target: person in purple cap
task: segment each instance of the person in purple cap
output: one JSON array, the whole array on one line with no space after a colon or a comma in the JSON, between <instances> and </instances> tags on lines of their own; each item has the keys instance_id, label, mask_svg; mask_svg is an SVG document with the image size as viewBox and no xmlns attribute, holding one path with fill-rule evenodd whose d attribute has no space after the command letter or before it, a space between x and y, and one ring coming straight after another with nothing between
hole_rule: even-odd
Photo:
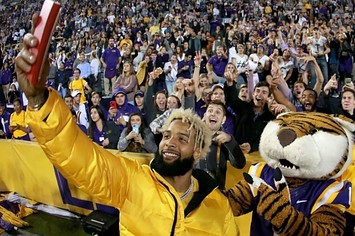
<instances>
[{"instance_id":1,"label":"person in purple cap","mask_svg":"<svg viewBox=\"0 0 355 236\"><path fill-rule=\"evenodd\" d=\"M126 92L124 89L119 87L119 88L115 89L113 93L112 100L114 100L110 102L109 114L108 119L114 121L119 127L121 132L127 125L127 123L129 119L129 116L134 112L139 112L139 109L135 106L129 103L128 104L128 100Z\"/></svg>"},{"instance_id":2,"label":"person in purple cap","mask_svg":"<svg viewBox=\"0 0 355 236\"><path fill-rule=\"evenodd\" d=\"M4 102L0 101L0 139L10 139L12 135L10 131L9 125L10 123L10 116L11 114L7 111L6 110L6 106Z\"/></svg>"}]
</instances>

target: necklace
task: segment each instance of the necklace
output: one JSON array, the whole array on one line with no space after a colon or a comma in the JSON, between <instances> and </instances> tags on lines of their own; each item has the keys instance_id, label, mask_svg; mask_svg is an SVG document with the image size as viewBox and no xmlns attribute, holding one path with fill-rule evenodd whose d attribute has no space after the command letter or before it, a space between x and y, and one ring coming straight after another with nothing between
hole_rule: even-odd
<instances>
[{"instance_id":1,"label":"necklace","mask_svg":"<svg viewBox=\"0 0 355 236\"><path fill-rule=\"evenodd\" d=\"M181 201L185 200L193 191L194 186L194 182L192 178L191 180L191 183L189 187L180 197Z\"/></svg>"}]
</instances>

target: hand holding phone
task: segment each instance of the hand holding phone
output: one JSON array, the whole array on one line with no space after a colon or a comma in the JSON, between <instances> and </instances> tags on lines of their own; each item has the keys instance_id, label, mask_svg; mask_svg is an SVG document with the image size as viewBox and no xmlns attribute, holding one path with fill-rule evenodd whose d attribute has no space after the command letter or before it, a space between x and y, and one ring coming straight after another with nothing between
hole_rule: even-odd
<instances>
[{"instance_id":1,"label":"hand holding phone","mask_svg":"<svg viewBox=\"0 0 355 236\"><path fill-rule=\"evenodd\" d=\"M110 101L110 109L117 109L117 105L116 101Z\"/></svg>"},{"instance_id":2,"label":"hand holding phone","mask_svg":"<svg viewBox=\"0 0 355 236\"><path fill-rule=\"evenodd\" d=\"M60 13L61 6L60 3L52 0L45 0L43 4L41 12L33 33L36 38L38 39L38 43L36 47L31 49L31 53L33 53L36 57L36 63L32 66L31 70L27 74L28 79L32 85L36 85L39 77L41 73L46 60L46 54L48 50L51 38Z\"/></svg>"}]
</instances>

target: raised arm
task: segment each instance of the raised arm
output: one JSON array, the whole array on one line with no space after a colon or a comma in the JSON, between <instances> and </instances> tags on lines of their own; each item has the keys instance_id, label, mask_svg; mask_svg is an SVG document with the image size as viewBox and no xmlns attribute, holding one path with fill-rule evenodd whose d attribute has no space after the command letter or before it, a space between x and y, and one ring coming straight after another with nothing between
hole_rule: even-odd
<instances>
[{"instance_id":1,"label":"raised arm","mask_svg":"<svg viewBox=\"0 0 355 236\"><path fill-rule=\"evenodd\" d=\"M156 80L159 76L159 73L161 72L156 72L154 71L148 74L147 89L144 98L144 107L150 109L145 109L146 114L145 117L146 121L150 122L155 119L156 111L156 110L154 107L154 89L156 86Z\"/></svg>"},{"instance_id":2,"label":"raised arm","mask_svg":"<svg viewBox=\"0 0 355 236\"><path fill-rule=\"evenodd\" d=\"M172 112L173 110L170 109L170 110L165 111L163 114L153 120L149 125L150 129L151 129L152 133L157 134L162 132L162 128L164 124Z\"/></svg>"},{"instance_id":3,"label":"raised arm","mask_svg":"<svg viewBox=\"0 0 355 236\"><path fill-rule=\"evenodd\" d=\"M139 173L140 166L134 162L125 160L116 157L108 151L93 143L77 126L67 106L54 89L46 89L45 84L49 69L47 60L43 71L38 79L38 84L34 87L27 79L26 74L36 62L36 56L30 52L30 48L36 47L38 40L31 34L26 34L23 43L23 48L16 58L16 72L19 83L22 90L28 99L28 107L26 119L39 144L49 159L53 164L69 181L73 183L79 188L106 204L120 207L124 201L124 197L127 193L127 186L131 186L130 176L134 173ZM36 23L39 15L35 14L33 18L34 25Z\"/></svg>"},{"instance_id":4,"label":"raised arm","mask_svg":"<svg viewBox=\"0 0 355 236\"><path fill-rule=\"evenodd\" d=\"M195 66L193 76L192 78L194 82L195 90L196 101L199 101L201 99L201 95L202 95L200 90L198 86L199 84L200 69L201 61L201 56L200 52L196 52L195 59L194 57L194 62Z\"/></svg>"},{"instance_id":5,"label":"raised arm","mask_svg":"<svg viewBox=\"0 0 355 236\"><path fill-rule=\"evenodd\" d=\"M274 97L277 103L279 103L285 105L288 109L292 111L296 111L296 108L290 101L282 91L282 90L286 90L287 85L286 83L281 77L282 74L277 61L276 61L272 64L271 75L272 76L267 76L267 81L269 84Z\"/></svg>"},{"instance_id":6,"label":"raised arm","mask_svg":"<svg viewBox=\"0 0 355 236\"><path fill-rule=\"evenodd\" d=\"M323 84L324 79L323 74L316 60L313 56L308 56L304 58L306 65L310 62L313 62L316 75L317 79L313 89L316 91L318 96L319 96L322 90Z\"/></svg>"}]
</instances>

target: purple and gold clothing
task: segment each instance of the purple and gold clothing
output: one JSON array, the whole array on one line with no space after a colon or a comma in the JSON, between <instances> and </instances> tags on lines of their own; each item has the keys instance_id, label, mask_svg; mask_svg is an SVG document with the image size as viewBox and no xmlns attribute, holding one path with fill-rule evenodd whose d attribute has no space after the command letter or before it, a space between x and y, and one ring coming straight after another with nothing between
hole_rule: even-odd
<instances>
[{"instance_id":1,"label":"purple and gold clothing","mask_svg":"<svg viewBox=\"0 0 355 236\"><path fill-rule=\"evenodd\" d=\"M226 66L228 62L228 58L219 57L216 55L214 56L213 56L209 59L208 63L213 66L213 72L218 76L223 77L225 69Z\"/></svg>"},{"instance_id":2,"label":"purple and gold clothing","mask_svg":"<svg viewBox=\"0 0 355 236\"><path fill-rule=\"evenodd\" d=\"M291 205L300 212L302 212L305 217L309 218L313 212L323 205L328 204L338 204L348 208L350 205L351 187L351 183L346 181L345 182L341 182L334 179L330 179L326 180L309 180L299 187L294 188L290 188ZM273 236L274 234L271 224L256 213L256 203L253 213L251 227L251 235ZM274 182L274 169L264 163L259 163L249 169L249 173L257 176L263 179L267 184L276 189ZM255 203L259 201L259 195L257 195Z\"/></svg>"},{"instance_id":3,"label":"purple and gold clothing","mask_svg":"<svg viewBox=\"0 0 355 236\"><path fill-rule=\"evenodd\" d=\"M118 62L118 61L121 56L120 52L119 51L116 47L111 47L113 48L108 47L110 48L105 49L104 54L103 52L102 58L106 64L107 66L105 72L105 77L110 78L114 78L112 77L116 76L116 69Z\"/></svg>"}]
</instances>

